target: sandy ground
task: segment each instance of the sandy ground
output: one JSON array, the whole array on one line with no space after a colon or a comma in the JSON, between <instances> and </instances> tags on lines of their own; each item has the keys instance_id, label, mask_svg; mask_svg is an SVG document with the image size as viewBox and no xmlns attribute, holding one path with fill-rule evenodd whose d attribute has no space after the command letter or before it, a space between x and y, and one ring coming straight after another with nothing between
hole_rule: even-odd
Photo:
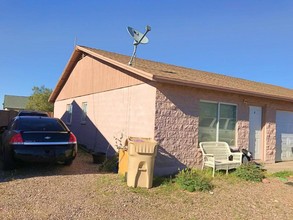
<instances>
[{"instance_id":1,"label":"sandy ground","mask_svg":"<svg viewBox=\"0 0 293 220\"><path fill-rule=\"evenodd\" d=\"M199 192L191 193L177 189L171 190L163 185L155 186L150 189L135 189L128 187L117 174L98 173L97 165L92 163L92 157L85 153L81 153L71 166L55 165L32 165L28 164L14 171L4 172L0 170L0 219L293 219L293 177L283 180L271 177L267 183L233 182L214 178L215 189L211 192Z\"/></svg>"}]
</instances>

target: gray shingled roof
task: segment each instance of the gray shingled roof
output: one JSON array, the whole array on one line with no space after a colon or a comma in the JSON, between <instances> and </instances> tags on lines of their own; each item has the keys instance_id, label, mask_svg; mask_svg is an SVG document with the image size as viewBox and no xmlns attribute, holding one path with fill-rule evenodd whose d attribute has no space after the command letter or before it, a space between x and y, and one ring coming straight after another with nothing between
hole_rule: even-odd
<instances>
[{"instance_id":1,"label":"gray shingled roof","mask_svg":"<svg viewBox=\"0 0 293 220\"><path fill-rule=\"evenodd\" d=\"M3 109L17 109L22 110L20 109L25 109L26 106L28 102L29 98L30 97L22 96L17 96L9 95L5 95L4 98Z\"/></svg>"}]
</instances>

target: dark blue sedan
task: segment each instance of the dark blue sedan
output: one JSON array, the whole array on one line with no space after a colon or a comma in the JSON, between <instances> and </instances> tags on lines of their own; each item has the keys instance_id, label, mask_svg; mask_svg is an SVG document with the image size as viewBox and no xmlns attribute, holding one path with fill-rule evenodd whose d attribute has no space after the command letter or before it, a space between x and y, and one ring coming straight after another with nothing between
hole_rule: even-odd
<instances>
[{"instance_id":1,"label":"dark blue sedan","mask_svg":"<svg viewBox=\"0 0 293 220\"><path fill-rule=\"evenodd\" d=\"M0 153L3 164L3 169L11 169L15 168L15 162L19 160L27 162L55 162L62 163L66 165L70 165L76 157L77 151L77 141L75 136L60 119L47 117L35 116L17 116L10 122L8 126L2 126L0 129Z\"/></svg>"}]
</instances>

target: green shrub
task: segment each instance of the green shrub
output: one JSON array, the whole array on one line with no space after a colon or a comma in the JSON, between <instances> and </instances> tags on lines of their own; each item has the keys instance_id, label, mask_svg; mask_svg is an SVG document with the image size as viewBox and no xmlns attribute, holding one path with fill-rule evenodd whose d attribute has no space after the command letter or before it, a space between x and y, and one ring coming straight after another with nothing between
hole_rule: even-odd
<instances>
[{"instance_id":1,"label":"green shrub","mask_svg":"<svg viewBox=\"0 0 293 220\"><path fill-rule=\"evenodd\" d=\"M99 171L108 172L112 172L116 173L118 170L118 156L113 156L115 157L106 158L104 162L99 166Z\"/></svg>"},{"instance_id":2,"label":"green shrub","mask_svg":"<svg viewBox=\"0 0 293 220\"><path fill-rule=\"evenodd\" d=\"M172 176L166 177L162 177L154 176L153 181L153 186L165 186L172 185L174 182L174 178Z\"/></svg>"},{"instance_id":3,"label":"green shrub","mask_svg":"<svg viewBox=\"0 0 293 220\"><path fill-rule=\"evenodd\" d=\"M248 164L243 164L235 170L234 175L239 178L247 181L251 181L258 182L262 181L263 178L265 178L264 172L260 167L253 163L246 163Z\"/></svg>"},{"instance_id":4,"label":"green shrub","mask_svg":"<svg viewBox=\"0 0 293 220\"><path fill-rule=\"evenodd\" d=\"M208 191L212 189L213 187L213 185L211 183L211 177L209 177L203 172L199 170L195 169L184 169L177 174L175 178L175 182L181 189L186 190L190 192L197 191Z\"/></svg>"},{"instance_id":5,"label":"green shrub","mask_svg":"<svg viewBox=\"0 0 293 220\"><path fill-rule=\"evenodd\" d=\"M273 173L272 176L275 177L282 178L286 178L292 176L293 176L293 171L278 171L280 172Z\"/></svg>"}]
</instances>

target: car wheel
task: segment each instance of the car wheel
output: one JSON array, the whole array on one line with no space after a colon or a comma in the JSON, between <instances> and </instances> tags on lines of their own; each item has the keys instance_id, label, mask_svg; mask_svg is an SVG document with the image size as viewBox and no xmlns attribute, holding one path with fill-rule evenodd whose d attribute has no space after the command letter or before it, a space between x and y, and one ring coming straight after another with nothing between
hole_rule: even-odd
<instances>
[{"instance_id":1,"label":"car wheel","mask_svg":"<svg viewBox=\"0 0 293 220\"><path fill-rule=\"evenodd\" d=\"M73 159L68 159L70 160L66 160L64 163L64 165L69 166L73 163Z\"/></svg>"},{"instance_id":2,"label":"car wheel","mask_svg":"<svg viewBox=\"0 0 293 220\"><path fill-rule=\"evenodd\" d=\"M11 170L15 168L15 162L12 156L12 153L8 150L4 148L3 151L3 158L2 156L3 162L3 170Z\"/></svg>"}]
</instances>

